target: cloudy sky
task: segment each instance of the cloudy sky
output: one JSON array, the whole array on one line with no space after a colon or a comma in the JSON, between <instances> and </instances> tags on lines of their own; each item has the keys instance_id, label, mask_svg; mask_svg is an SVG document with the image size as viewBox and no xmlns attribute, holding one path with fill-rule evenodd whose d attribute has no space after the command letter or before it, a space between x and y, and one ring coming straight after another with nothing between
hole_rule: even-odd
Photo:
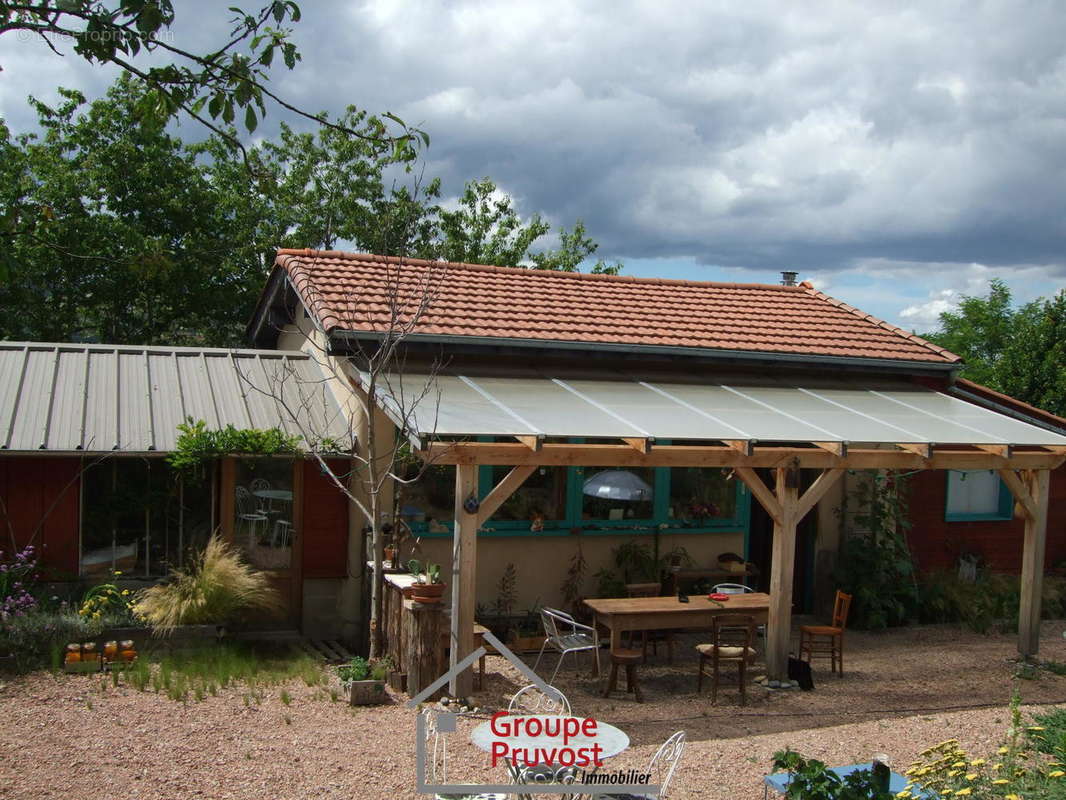
<instances>
[{"instance_id":1,"label":"cloudy sky","mask_svg":"<svg viewBox=\"0 0 1066 800\"><path fill-rule=\"evenodd\" d=\"M288 99L308 109L337 111L351 103L375 111L391 111L431 133L427 174L441 176L453 195L467 179L489 174L526 214L537 212L562 225L582 217L606 258L624 260L628 274L710 280L777 281L781 269L793 269L825 291L902 326L926 331L963 294L983 294L991 277L1003 277L1022 301L1066 288L1066 43L1066 6L1060 0L890 3L768 1L722 2L576 2L495 0L439 2L306 0L294 35L304 59L293 73L275 72L273 86ZM57 83L102 93L112 75L8 34L0 38L0 112L17 131L33 124L23 101L29 93L48 99ZM226 32L226 4L177 0L176 44L205 46Z\"/></svg>"}]
</instances>

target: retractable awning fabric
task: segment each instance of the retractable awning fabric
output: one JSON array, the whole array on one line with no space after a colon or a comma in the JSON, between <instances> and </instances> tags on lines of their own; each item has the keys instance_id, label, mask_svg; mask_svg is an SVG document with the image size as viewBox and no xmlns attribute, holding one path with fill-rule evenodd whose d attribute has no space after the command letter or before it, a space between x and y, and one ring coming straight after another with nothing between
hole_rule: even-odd
<instances>
[{"instance_id":1,"label":"retractable awning fabric","mask_svg":"<svg viewBox=\"0 0 1066 800\"><path fill-rule=\"evenodd\" d=\"M534 376L507 377L458 374L407 374L379 387L385 412L424 442L437 437L521 436L606 438L645 438L655 440L743 440L763 442L811 442L1066 446L1066 437L937 391L906 385L884 386L802 384L722 382L691 383L656 379Z\"/></svg>"}]
</instances>

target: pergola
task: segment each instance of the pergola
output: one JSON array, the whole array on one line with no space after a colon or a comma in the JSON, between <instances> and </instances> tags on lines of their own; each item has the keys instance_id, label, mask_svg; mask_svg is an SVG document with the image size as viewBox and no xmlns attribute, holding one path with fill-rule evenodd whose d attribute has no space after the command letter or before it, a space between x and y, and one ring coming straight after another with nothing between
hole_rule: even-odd
<instances>
[{"instance_id":1,"label":"pergola","mask_svg":"<svg viewBox=\"0 0 1066 800\"><path fill-rule=\"evenodd\" d=\"M745 484L774 522L766 658L770 678L786 677L791 621L791 603L797 526L846 470L997 470L1015 498L1015 514L1025 517L1018 650L1024 657L1037 653L1049 489L1049 472L1066 461L1066 436L912 383L760 379L723 380L585 373L569 377L525 371L476 376L465 374L407 375L393 379L381 406L411 437L424 460L456 466L450 659L453 666L473 651L478 530L539 466L632 467L727 467ZM477 496L480 465L511 466L510 472L470 511L466 499ZM422 396L430 384L438 402L432 407L404 409L403 396ZM468 670L452 680L451 693L468 695L473 674ZM799 469L820 470L819 476L801 495ZM754 470L773 470L769 486ZM597 443L565 441L592 439Z\"/></svg>"}]
</instances>

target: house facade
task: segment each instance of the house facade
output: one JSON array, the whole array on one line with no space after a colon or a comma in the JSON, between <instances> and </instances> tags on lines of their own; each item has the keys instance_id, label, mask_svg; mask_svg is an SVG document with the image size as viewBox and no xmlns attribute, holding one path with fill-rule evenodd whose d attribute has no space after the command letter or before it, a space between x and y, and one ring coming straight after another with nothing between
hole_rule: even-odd
<instances>
[{"instance_id":1,"label":"house facade","mask_svg":"<svg viewBox=\"0 0 1066 800\"><path fill-rule=\"evenodd\" d=\"M402 328L405 354L394 383L408 385L407 398L419 394L419 380L439 388L417 411L432 418L429 438L512 443L519 428L541 443L615 441L589 414L612 415L648 446L647 432L627 418L628 384L666 381L724 386L732 393L722 407L748 419L773 418L760 445L802 439L841 455L867 435L847 425L874 419L859 408L862 398L797 406L780 392L824 386L828 392L918 390L1041 428L1057 443L1066 432L1066 421L960 379L961 360L954 354L825 295L806 283L795 286L708 283L546 272L478 265L431 263L346 253L282 250L249 328L249 339L258 347L327 352L359 393L366 382L366 362L381 339ZM774 523L731 468L637 467L628 470L652 491L636 502L598 497L582 490L604 467L576 465L538 467L477 532L476 602L483 611L498 606L513 573L516 612L538 604L561 605L579 555L586 565L579 593L591 597L608 584L600 570L614 571L613 553L628 542L641 541L658 556L680 550L697 566L714 566L722 553L738 553L760 569L748 582L769 589ZM921 569L954 569L959 556L976 552L994 571L1019 572L1024 521L1014 517L1011 497L995 469L914 471L910 541ZM833 596L832 568L847 521L838 511L860 477L845 473L798 527L791 600L798 611L820 610ZM453 467L433 464L417 484L403 487L395 509L419 541L418 557L442 563L446 574L452 561L456 499ZM936 442L963 442L975 452L1005 452L1014 444L973 424L938 418L937 412L903 406L880 416L876 446L932 453ZM1066 471L1060 467L1052 477L1046 553L1049 567L1066 557L1066 506L1053 500L1066 493ZM395 397L377 412L382 429L408 428L413 409ZM483 498L508 474L509 466L481 464L477 471L477 494ZM654 437L654 448L702 438L697 426L679 425L674 438ZM446 415L481 415L445 430ZM908 429L908 416L930 426L924 436ZM660 417L689 412L668 402L659 409ZM483 421L500 410L510 420Z\"/></svg>"},{"instance_id":2,"label":"house facade","mask_svg":"<svg viewBox=\"0 0 1066 800\"><path fill-rule=\"evenodd\" d=\"M289 602L282 624L315 636L364 637L368 567L365 468L367 442L405 440L414 482L385 485L380 498L382 521L402 536L401 555L441 564L446 581L455 584L456 521L468 499L495 506L476 526L477 561L464 590L482 612L507 605L512 613L614 590L632 577L616 566L617 552L636 541L664 562L674 553L684 566L714 572L721 554L736 554L757 567L747 582L769 590L777 551L789 562L789 609L819 611L833 592L832 568L847 521L838 511L860 477L850 472L851 463L912 466L911 546L921 569L952 569L961 555L978 555L993 570L1020 571L1024 530L999 468L1052 467L1043 564L1066 560L1066 421L962 380L959 357L819 292L812 287L657 280L395 259L331 251L282 250L248 327L249 351L20 343L0 343L0 497L7 526L17 544L39 543L51 578L91 582L119 568L129 580L151 581L182 564L211 531L219 531L273 578ZM282 428L329 458L219 458L196 482L173 472L166 459L184 419L203 420L209 428ZM794 547L775 551L778 523L759 493L793 464L798 492L832 472L811 510L796 521ZM506 483L506 498L489 504Z\"/></svg>"}]
</instances>

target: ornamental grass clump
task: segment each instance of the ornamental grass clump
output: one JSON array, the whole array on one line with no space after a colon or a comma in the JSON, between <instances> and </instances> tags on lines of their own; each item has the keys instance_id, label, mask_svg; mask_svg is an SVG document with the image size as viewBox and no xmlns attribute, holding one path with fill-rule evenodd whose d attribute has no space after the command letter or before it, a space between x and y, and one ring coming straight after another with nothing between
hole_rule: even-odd
<instances>
[{"instance_id":1,"label":"ornamental grass clump","mask_svg":"<svg viewBox=\"0 0 1066 800\"><path fill-rule=\"evenodd\" d=\"M180 625L206 624L229 624L254 611L273 613L282 609L281 597L269 584L266 576L243 562L234 548L214 535L189 570L173 570L168 582L143 590L136 595L134 613L149 623L157 634L167 635Z\"/></svg>"}]
</instances>

